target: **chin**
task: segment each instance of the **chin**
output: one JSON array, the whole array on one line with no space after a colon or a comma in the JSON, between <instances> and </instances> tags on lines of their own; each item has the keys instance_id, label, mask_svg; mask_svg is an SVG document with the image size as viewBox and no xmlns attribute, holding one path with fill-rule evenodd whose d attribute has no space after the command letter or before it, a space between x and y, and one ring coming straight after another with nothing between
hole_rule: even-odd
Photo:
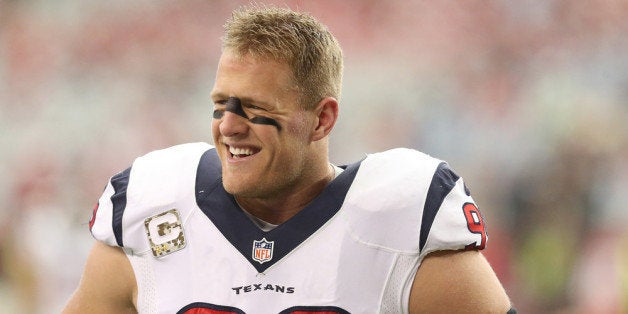
<instances>
[{"instance_id":1,"label":"chin","mask_svg":"<svg viewBox=\"0 0 628 314\"><path fill-rule=\"evenodd\" d=\"M226 192L235 196L237 196L246 197L250 195L255 194L255 191L250 187L248 187L238 182L233 183L223 179L223 186Z\"/></svg>"},{"instance_id":2,"label":"chin","mask_svg":"<svg viewBox=\"0 0 628 314\"><path fill-rule=\"evenodd\" d=\"M229 183L229 181L224 180L224 177L222 183L225 190L227 192L231 194L237 194L237 193L239 190L239 188L237 184L233 184Z\"/></svg>"}]
</instances>

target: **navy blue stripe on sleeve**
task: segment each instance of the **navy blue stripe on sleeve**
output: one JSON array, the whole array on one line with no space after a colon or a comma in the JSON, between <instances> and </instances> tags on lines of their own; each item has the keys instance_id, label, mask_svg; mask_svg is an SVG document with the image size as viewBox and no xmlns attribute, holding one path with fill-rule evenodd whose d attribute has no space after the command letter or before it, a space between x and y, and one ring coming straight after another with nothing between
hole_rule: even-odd
<instances>
[{"instance_id":1,"label":"navy blue stripe on sleeve","mask_svg":"<svg viewBox=\"0 0 628 314\"><path fill-rule=\"evenodd\" d=\"M452 171L445 162L441 162L438 166L434 174L428 190L426 200L424 206L420 234L419 250L422 251L425 245L432 225L440 207L446 197L454 187L459 177L459 176Z\"/></svg>"},{"instance_id":2,"label":"navy blue stripe on sleeve","mask_svg":"<svg viewBox=\"0 0 628 314\"><path fill-rule=\"evenodd\" d=\"M122 226L122 220L127 201L126 193L130 175L131 167L117 174L111 178L111 183L115 193L110 198L113 206L112 221L112 226L116 241L118 246L123 247Z\"/></svg>"}]
</instances>

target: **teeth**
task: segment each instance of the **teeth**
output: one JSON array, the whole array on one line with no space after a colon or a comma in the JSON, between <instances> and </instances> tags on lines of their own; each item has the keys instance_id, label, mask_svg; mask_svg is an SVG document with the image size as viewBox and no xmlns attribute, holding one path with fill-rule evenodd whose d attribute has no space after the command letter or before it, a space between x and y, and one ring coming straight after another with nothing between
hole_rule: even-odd
<instances>
[{"instance_id":1,"label":"teeth","mask_svg":"<svg viewBox=\"0 0 628 314\"><path fill-rule=\"evenodd\" d=\"M250 149L244 148L238 148L230 146L229 149L230 153L235 156L239 156L244 155L246 156L254 154L252 153L254 152Z\"/></svg>"}]
</instances>

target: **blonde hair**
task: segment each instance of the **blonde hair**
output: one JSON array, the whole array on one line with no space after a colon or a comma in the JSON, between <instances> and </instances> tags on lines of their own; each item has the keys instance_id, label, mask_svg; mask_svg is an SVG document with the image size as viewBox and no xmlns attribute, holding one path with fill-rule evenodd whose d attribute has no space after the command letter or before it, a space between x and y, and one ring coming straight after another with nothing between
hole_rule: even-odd
<instances>
[{"instance_id":1,"label":"blonde hair","mask_svg":"<svg viewBox=\"0 0 628 314\"><path fill-rule=\"evenodd\" d=\"M337 40L324 25L307 13L295 12L285 8L250 6L235 10L224 26L223 49L229 49L242 56L247 56L287 63L292 71L294 83L301 93L300 101L303 108L313 108L322 98L329 97L340 98L341 91L343 62L341 49Z\"/></svg>"}]
</instances>

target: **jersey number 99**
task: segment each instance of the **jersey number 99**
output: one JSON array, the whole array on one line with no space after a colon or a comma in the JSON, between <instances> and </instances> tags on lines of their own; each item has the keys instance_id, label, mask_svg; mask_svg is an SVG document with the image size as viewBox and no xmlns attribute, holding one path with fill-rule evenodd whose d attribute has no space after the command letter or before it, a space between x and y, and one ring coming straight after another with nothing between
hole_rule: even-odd
<instances>
[{"instance_id":1,"label":"jersey number 99","mask_svg":"<svg viewBox=\"0 0 628 314\"><path fill-rule=\"evenodd\" d=\"M480 243L475 242L471 244L466 247L468 249L476 249L481 250L485 248L487 240L487 234L484 219L477 206L473 203L465 203L463 206L463 210L467 223L468 230L472 233L481 235Z\"/></svg>"}]
</instances>

